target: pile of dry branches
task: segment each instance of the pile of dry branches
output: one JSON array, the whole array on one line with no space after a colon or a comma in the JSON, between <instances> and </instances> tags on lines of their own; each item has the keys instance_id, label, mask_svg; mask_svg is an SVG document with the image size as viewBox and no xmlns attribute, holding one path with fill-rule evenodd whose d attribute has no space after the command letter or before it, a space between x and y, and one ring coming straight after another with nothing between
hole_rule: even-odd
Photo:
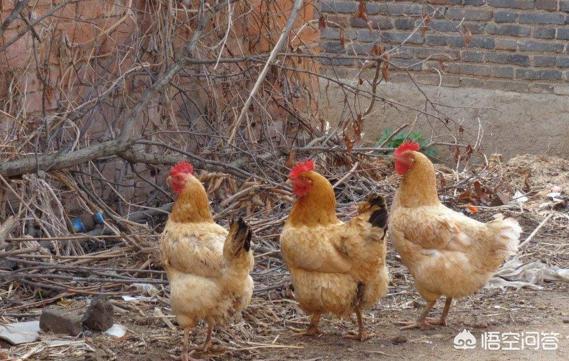
<instances>
[{"instance_id":1,"label":"pile of dry branches","mask_svg":"<svg viewBox=\"0 0 569 361\"><path fill-rule=\"evenodd\" d=\"M65 44L66 57L56 54L60 72L55 81L43 65L50 62L63 37L57 13L82 2L69 0L45 11L42 16L26 21L14 38L6 40L0 49L5 55L19 38L31 37L33 55L24 70L38 75L43 109L33 114L25 110L27 91L14 72L10 81L10 95L2 98L0 153L0 221L14 216L0 251L0 265L7 276L0 283L0 288L8 288L8 296L18 292L19 298L2 297L1 304L5 315L54 302L68 295L118 295L131 292L127 286L142 283L163 286L166 282L156 254L156 241L173 199L163 182L169 166L182 159L191 160L208 190L217 221L223 223L242 213L256 232L256 293L266 295L289 284L275 242L290 205L291 193L285 182L288 169L296 159L315 158L322 173L334 183L342 215L349 215L349 205L373 191L392 195L394 184L384 180L391 164L384 161L387 140L372 147L362 144L362 132L378 102L399 108L406 106L377 95L377 88L387 75L390 54L380 48L374 55L357 57L362 68L357 82L320 74L321 62L331 57L318 54L317 31L328 24L310 1L192 1L177 3L159 0L108 8L102 32L85 44ZM340 87L344 92L345 116L339 124L330 124L319 115L318 100L322 83ZM28 1L19 1L2 24L2 30L30 12ZM426 99L424 109L415 109L425 120L452 121ZM85 222L100 213L105 219L75 234L74 223L81 217ZM470 156L475 149L456 143L457 158ZM48 107L55 97L57 106Z\"/></svg>"}]
</instances>

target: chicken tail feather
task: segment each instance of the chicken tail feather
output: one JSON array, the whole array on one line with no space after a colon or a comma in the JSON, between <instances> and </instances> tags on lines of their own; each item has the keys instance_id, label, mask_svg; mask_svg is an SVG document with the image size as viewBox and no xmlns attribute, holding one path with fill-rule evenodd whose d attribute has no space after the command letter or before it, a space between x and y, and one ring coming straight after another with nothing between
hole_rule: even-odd
<instances>
[{"instance_id":1,"label":"chicken tail feather","mask_svg":"<svg viewBox=\"0 0 569 361\"><path fill-rule=\"evenodd\" d=\"M368 222L372 224L372 226L385 229L387 225L388 215L387 209L384 198L380 195L372 194L366 200L367 206L371 212Z\"/></svg>"},{"instance_id":2,"label":"chicken tail feather","mask_svg":"<svg viewBox=\"0 0 569 361\"><path fill-rule=\"evenodd\" d=\"M518 248L520 241L519 239L523 229L519 225L518 221L512 218L506 218L501 214L494 215L494 220L489 223L490 227L495 230L496 238L499 247L504 249L506 257L517 253Z\"/></svg>"},{"instance_id":3,"label":"chicken tail feather","mask_svg":"<svg viewBox=\"0 0 569 361\"><path fill-rule=\"evenodd\" d=\"M250 251L251 243L252 233L251 229L243 219L244 218L240 218L236 221L233 221L230 226L229 233L227 237L226 242L230 242L231 253L236 256L242 249L246 252Z\"/></svg>"}]
</instances>

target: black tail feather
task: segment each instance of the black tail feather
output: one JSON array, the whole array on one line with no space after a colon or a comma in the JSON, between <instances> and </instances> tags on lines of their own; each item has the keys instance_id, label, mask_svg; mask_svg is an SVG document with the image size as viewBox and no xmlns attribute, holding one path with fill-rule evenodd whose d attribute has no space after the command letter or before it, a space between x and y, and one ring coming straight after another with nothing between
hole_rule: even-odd
<instances>
[{"instance_id":1,"label":"black tail feather","mask_svg":"<svg viewBox=\"0 0 569 361\"><path fill-rule=\"evenodd\" d=\"M231 229L237 227L236 233L233 238L234 240L234 249L236 255L243 248L246 252L250 251L252 235L252 231L243 218L240 218L236 221L232 222Z\"/></svg>"},{"instance_id":2,"label":"black tail feather","mask_svg":"<svg viewBox=\"0 0 569 361\"><path fill-rule=\"evenodd\" d=\"M368 221L370 223L375 227L384 228L382 229L387 230L388 212L386 206L385 201L383 197L379 195L370 195L367 199L371 209L373 209L372 213Z\"/></svg>"}]
</instances>

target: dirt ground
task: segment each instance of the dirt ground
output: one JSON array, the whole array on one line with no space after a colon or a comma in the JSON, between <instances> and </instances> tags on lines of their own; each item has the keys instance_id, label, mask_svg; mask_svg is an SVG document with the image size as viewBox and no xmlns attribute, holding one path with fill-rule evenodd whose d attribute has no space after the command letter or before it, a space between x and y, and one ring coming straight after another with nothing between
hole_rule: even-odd
<instances>
[{"instance_id":1,"label":"dirt ground","mask_svg":"<svg viewBox=\"0 0 569 361\"><path fill-rule=\"evenodd\" d=\"M381 360L567 360L569 353L569 288L567 284L549 283L541 290L513 290L485 289L473 296L456 302L451 310L448 326L433 328L429 330L400 330L397 322L413 319L418 315L421 298L411 289L404 305L400 305L401 293L408 293L395 287L399 292L392 292L373 310L366 314L366 326L376 335L363 343L342 337L356 326L350 320L324 319L321 323L323 334L316 337L299 336L298 332L307 325L308 320L299 310L297 319L296 310L291 301L291 318L278 320L270 325L255 325L268 332L255 336L244 345L231 345L231 335L246 326L243 321L232 328L216 331L217 345L225 348L225 352L193 355L204 359L301 360ZM180 331L170 330L160 319L143 317L139 315L124 315L120 322L128 327L130 331L124 339L118 340L105 336L97 336L87 341L97 350L84 359L95 360L177 360L180 352L179 345ZM524 350L494 351L482 349L480 345L481 334L487 332L510 332L515 333L536 332L558 333L558 349L554 351L536 350ZM477 348L472 350L458 350L453 348L453 338L464 329L470 331L477 339ZM256 309L265 306L268 301L256 299L245 315L245 320L254 317ZM201 327L193 339L193 345L198 345L203 339L205 329ZM153 309L152 305L139 305L140 309ZM443 305L441 301L434 313L439 314Z\"/></svg>"},{"instance_id":2,"label":"dirt ground","mask_svg":"<svg viewBox=\"0 0 569 361\"><path fill-rule=\"evenodd\" d=\"M290 278L275 246L275 232L269 229L265 241L258 234L256 245L256 266L253 274L256 284L253 300L240 319L229 326L215 330L214 351L206 354L195 352L192 357L214 360L438 360L569 360L569 283L558 281L535 282L542 289L522 288L485 288L474 295L454 302L448 320L448 326L424 330L400 330L397 322L415 320L424 302L415 290L412 279L389 243L387 261L391 278L389 292L374 309L365 314L366 327L376 335L363 343L342 337L356 326L352 321L325 317L321 322L322 335L312 338L298 335L308 325L308 318L296 305L290 285ZM523 228L522 240L535 235L517 254L524 265L538 261L549 267L569 268L569 251L568 202L551 200L548 195L553 188L566 196L569 192L569 161L557 159L551 160L532 157L520 157L509 162L506 167L490 168L478 174L482 186L466 186L454 195L452 189L441 197L452 207L464 210L464 204L454 200L463 198L482 199L474 218L486 221L494 214L499 212L518 218ZM109 298L115 307L115 321L129 329L122 338L86 331L76 338L43 334L38 342L11 347L0 341L0 360L80 360L93 361L112 360L129 361L180 360L181 333L170 310L166 285L157 285L154 292L144 300L133 302L122 299L121 295L140 296L144 293L126 285ZM0 313L0 323L5 323L38 319L43 308L36 305L39 294L14 296L17 292L10 288L0 290L0 301L7 305ZM538 349L504 350L507 345L503 342L499 345L502 349L496 351L484 349L481 344L482 334L497 333L504 337L526 336L536 332L542 337L554 333L556 350L545 350L540 342ZM519 206L509 200L504 205L492 206L503 191L499 184L508 184L507 193L526 188L527 202ZM453 347L454 337L464 330L471 332L477 340L475 349L460 350ZM85 306L90 299L84 295L55 300L59 306L72 308ZM112 262L103 264L110 270L133 264L133 259L111 258ZM201 345L205 336L205 328L201 324L190 338L192 346ZM392 194L395 182L387 177L381 186L383 194ZM156 271L161 268L145 260L138 260ZM448 185L454 175L443 170L440 174L447 177ZM443 301L439 301L433 314L441 313ZM543 222L547 214L553 214L548 222ZM516 342L513 348L522 348Z\"/></svg>"}]
</instances>

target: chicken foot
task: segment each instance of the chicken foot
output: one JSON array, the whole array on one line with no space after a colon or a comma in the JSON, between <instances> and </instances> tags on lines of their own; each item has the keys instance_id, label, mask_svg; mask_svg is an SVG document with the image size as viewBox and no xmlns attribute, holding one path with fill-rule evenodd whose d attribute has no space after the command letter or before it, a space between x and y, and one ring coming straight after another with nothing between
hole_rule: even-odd
<instances>
[{"instance_id":1,"label":"chicken foot","mask_svg":"<svg viewBox=\"0 0 569 361\"><path fill-rule=\"evenodd\" d=\"M314 313L311 318L311 320L309 325L306 331L300 334L300 335L305 336L316 336L322 333L321 332L318 326L320 321L321 315L320 313Z\"/></svg>"},{"instance_id":2,"label":"chicken foot","mask_svg":"<svg viewBox=\"0 0 569 361\"><path fill-rule=\"evenodd\" d=\"M207 352L210 348L212 344L212 338L213 328L213 324L208 322L208 324L207 335L201 351L203 352Z\"/></svg>"},{"instance_id":3,"label":"chicken foot","mask_svg":"<svg viewBox=\"0 0 569 361\"><path fill-rule=\"evenodd\" d=\"M441 316L439 319L429 318L426 319L428 324L431 325L436 325L447 326L447 322L446 319L448 315L452 302L452 297L447 297L446 299L444 308Z\"/></svg>"},{"instance_id":4,"label":"chicken foot","mask_svg":"<svg viewBox=\"0 0 569 361\"><path fill-rule=\"evenodd\" d=\"M190 356L195 352L195 349L190 352L189 347L189 335L191 331L191 327L188 328L184 328L183 345L182 353L181 356L181 360L184 361L201 361L198 359L196 359Z\"/></svg>"},{"instance_id":5,"label":"chicken foot","mask_svg":"<svg viewBox=\"0 0 569 361\"><path fill-rule=\"evenodd\" d=\"M407 322L399 323L405 327L401 327L402 330L419 328L421 329L425 329L435 325L439 325L446 326L446 318L449 312L452 301L452 297L447 297L446 300L444 309L440 319L427 318L430 311L434 306L436 302L436 300L428 302L420 316L416 321L412 322Z\"/></svg>"},{"instance_id":6,"label":"chicken foot","mask_svg":"<svg viewBox=\"0 0 569 361\"><path fill-rule=\"evenodd\" d=\"M364 326L363 319L361 312L358 308L355 312L357 317L358 328L358 332L356 333L352 332L344 336L346 338L362 341L362 342L375 335L372 333L370 333L366 331Z\"/></svg>"}]
</instances>

